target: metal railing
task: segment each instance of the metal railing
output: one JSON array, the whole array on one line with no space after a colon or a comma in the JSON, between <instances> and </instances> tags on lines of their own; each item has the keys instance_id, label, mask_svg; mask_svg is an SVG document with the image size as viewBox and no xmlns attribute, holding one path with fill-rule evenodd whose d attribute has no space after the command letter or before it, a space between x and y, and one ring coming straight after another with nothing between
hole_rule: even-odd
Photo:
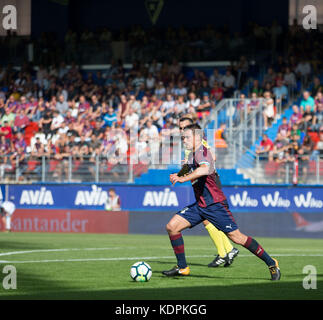
<instances>
[{"instance_id":1,"label":"metal railing","mask_svg":"<svg viewBox=\"0 0 323 320\"><path fill-rule=\"evenodd\" d=\"M296 184L319 185L323 185L323 158L318 156L306 161L302 161L302 159L298 159L298 161L284 161L280 162L276 161L269 161L267 156L257 154L253 160L249 159L253 164L250 168L238 169L239 172L244 174L244 177L251 179L252 183L265 184L271 184L275 185L280 184L287 184L291 185Z\"/></svg>"},{"instance_id":2,"label":"metal railing","mask_svg":"<svg viewBox=\"0 0 323 320\"><path fill-rule=\"evenodd\" d=\"M31 182L66 182L70 183L83 182L133 182L136 174L139 175L147 170L147 165L141 164L127 165L129 164L116 163L112 160L102 156L77 158L72 156L65 157L61 159L53 157L50 158L45 156L39 157L27 156L22 162L18 158L12 161L5 157L1 157L0 172L0 181L8 183Z\"/></svg>"},{"instance_id":3,"label":"metal railing","mask_svg":"<svg viewBox=\"0 0 323 320\"><path fill-rule=\"evenodd\" d=\"M102 156L77 158L70 156L62 159L50 158L44 156L37 158L29 156L23 161L15 160L11 162L5 157L1 157L0 170L0 183L30 183L39 182L76 183L87 182L100 183L116 182L133 183L135 178L146 172L150 168L167 168L167 165L163 165L139 162L135 164L121 164ZM239 173L243 174L245 178L249 178L252 183L265 184L295 184L295 177L297 178L297 183L313 185L323 184L323 158L317 156L312 160L304 162L298 161L298 173L296 177L295 174L295 162L287 162L279 163L272 161L269 162L267 157L255 154L251 151L243 148L242 153L244 153L245 168L237 168ZM216 165L217 168L232 169L241 153L238 149L239 144L231 144L228 149L214 149L217 158Z\"/></svg>"}]
</instances>

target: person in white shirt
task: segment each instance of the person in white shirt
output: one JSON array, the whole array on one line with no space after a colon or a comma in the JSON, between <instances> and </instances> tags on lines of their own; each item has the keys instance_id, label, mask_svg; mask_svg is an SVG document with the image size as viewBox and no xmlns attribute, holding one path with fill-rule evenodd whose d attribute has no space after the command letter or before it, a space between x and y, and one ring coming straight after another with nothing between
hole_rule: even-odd
<instances>
[{"instance_id":1,"label":"person in white shirt","mask_svg":"<svg viewBox=\"0 0 323 320\"><path fill-rule=\"evenodd\" d=\"M119 195L118 196L113 188L110 188L108 192L109 196L106 202L105 206L105 210L110 211L120 211L121 209L121 203Z\"/></svg>"},{"instance_id":2,"label":"person in white shirt","mask_svg":"<svg viewBox=\"0 0 323 320\"><path fill-rule=\"evenodd\" d=\"M264 120L264 130L267 130L269 123L271 123L274 119L275 114L274 107L274 101L271 96L271 93L267 91L264 94L265 101L264 106L263 116Z\"/></svg>"},{"instance_id":3,"label":"person in white shirt","mask_svg":"<svg viewBox=\"0 0 323 320\"><path fill-rule=\"evenodd\" d=\"M177 96L186 96L187 92L186 86L185 88L183 84L181 81L179 81L176 88L174 90L174 94Z\"/></svg>"},{"instance_id":4,"label":"person in white shirt","mask_svg":"<svg viewBox=\"0 0 323 320\"><path fill-rule=\"evenodd\" d=\"M64 118L56 109L53 114L54 115L51 125L51 131L52 131L56 132L60 127L61 129L61 127L64 122Z\"/></svg>"},{"instance_id":5,"label":"person in white shirt","mask_svg":"<svg viewBox=\"0 0 323 320\"><path fill-rule=\"evenodd\" d=\"M223 83L224 91L226 97L229 98L232 96L234 90L235 84L235 77L232 75L230 70L227 70L225 75L224 75L222 79Z\"/></svg>"},{"instance_id":6,"label":"person in white shirt","mask_svg":"<svg viewBox=\"0 0 323 320\"><path fill-rule=\"evenodd\" d=\"M174 102L173 98L171 94L168 94L166 97L166 101L164 102L163 103L161 107L161 112L162 112L164 117L168 114L173 112L173 109L175 105L175 100Z\"/></svg>"},{"instance_id":7,"label":"person in white shirt","mask_svg":"<svg viewBox=\"0 0 323 320\"><path fill-rule=\"evenodd\" d=\"M146 85L147 89L151 90L152 89L155 87L155 79L150 72L148 76L146 79Z\"/></svg>"},{"instance_id":8,"label":"person in white shirt","mask_svg":"<svg viewBox=\"0 0 323 320\"><path fill-rule=\"evenodd\" d=\"M16 208L14 203L10 201L4 201L0 206L0 214L2 218L3 225L6 232L10 232L11 230L11 218Z\"/></svg>"},{"instance_id":9,"label":"person in white shirt","mask_svg":"<svg viewBox=\"0 0 323 320\"><path fill-rule=\"evenodd\" d=\"M153 125L152 120L149 119L146 124L147 126L142 132L142 134L146 135L148 139L151 157L152 164L158 164L159 162L159 135L157 127Z\"/></svg>"},{"instance_id":10,"label":"person in white shirt","mask_svg":"<svg viewBox=\"0 0 323 320\"><path fill-rule=\"evenodd\" d=\"M138 128L139 121L139 117L137 113L135 113L132 107L129 108L129 112L128 114L125 118L125 127L126 131L129 130L134 129L132 130L137 130Z\"/></svg>"},{"instance_id":11,"label":"person in white shirt","mask_svg":"<svg viewBox=\"0 0 323 320\"><path fill-rule=\"evenodd\" d=\"M193 92L192 91L189 95L189 99L186 104L186 108L187 108L189 113L195 113L200 104L200 99L195 96L197 95Z\"/></svg>"}]
</instances>

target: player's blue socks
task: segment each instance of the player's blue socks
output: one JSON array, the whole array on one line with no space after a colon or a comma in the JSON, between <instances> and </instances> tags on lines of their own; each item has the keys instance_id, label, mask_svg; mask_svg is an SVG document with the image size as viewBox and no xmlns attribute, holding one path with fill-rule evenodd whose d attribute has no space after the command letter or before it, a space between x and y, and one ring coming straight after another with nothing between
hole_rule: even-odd
<instances>
[{"instance_id":1,"label":"player's blue socks","mask_svg":"<svg viewBox=\"0 0 323 320\"><path fill-rule=\"evenodd\" d=\"M170 241L177 259L177 264L179 268L186 268L187 266L184 249L184 243L183 238L181 232L180 234L172 236L173 235L169 235Z\"/></svg>"},{"instance_id":2,"label":"player's blue socks","mask_svg":"<svg viewBox=\"0 0 323 320\"><path fill-rule=\"evenodd\" d=\"M275 265L275 261L271 258L257 241L251 237L248 237L248 238L244 246L247 249L265 262L268 266L272 266Z\"/></svg>"}]
</instances>

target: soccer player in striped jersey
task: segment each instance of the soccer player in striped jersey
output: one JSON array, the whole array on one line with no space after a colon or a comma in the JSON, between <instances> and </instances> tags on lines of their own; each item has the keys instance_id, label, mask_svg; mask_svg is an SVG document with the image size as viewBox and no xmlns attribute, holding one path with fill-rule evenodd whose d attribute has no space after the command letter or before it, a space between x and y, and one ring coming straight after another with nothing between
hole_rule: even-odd
<instances>
[{"instance_id":1,"label":"soccer player in striped jersey","mask_svg":"<svg viewBox=\"0 0 323 320\"><path fill-rule=\"evenodd\" d=\"M217 249L218 253L213 261L208 264L208 267L217 267L224 264L224 268L230 266L233 262L234 258L238 255L239 251L238 249L233 247L230 241L226 235L221 231L217 229L214 225L207 220L204 220L203 223ZM181 134L183 134L185 127L186 127L194 123L193 119L183 116L179 121L179 126ZM185 149L184 161L184 165L178 174L178 176L182 176L188 173L188 166L185 165L187 163L191 150ZM202 142L203 146L204 146L211 151L205 139L203 139ZM216 175L218 185L222 184L218 175ZM212 155L214 160L215 162L215 157L216 156Z\"/></svg>"},{"instance_id":2,"label":"soccer player in striped jersey","mask_svg":"<svg viewBox=\"0 0 323 320\"><path fill-rule=\"evenodd\" d=\"M170 180L172 184L181 183L191 181L195 196L196 202L188 206L173 216L166 227L177 261L177 266L162 273L167 276L174 276L179 275L186 276L190 274L190 269L186 262L183 238L181 232L187 228L191 228L199 224L205 220L208 220L220 230L227 234L234 243L242 245L252 253L265 262L269 269L272 280L279 280L281 275L277 260L272 258L255 239L240 232L229 208L228 203L224 194L217 184L213 158L209 150L202 144L203 134L201 128L196 124L187 126L184 130L184 144L187 149L192 150L189 156L188 163L190 167L190 173L184 176L180 177L176 174L170 175Z\"/></svg>"}]
</instances>

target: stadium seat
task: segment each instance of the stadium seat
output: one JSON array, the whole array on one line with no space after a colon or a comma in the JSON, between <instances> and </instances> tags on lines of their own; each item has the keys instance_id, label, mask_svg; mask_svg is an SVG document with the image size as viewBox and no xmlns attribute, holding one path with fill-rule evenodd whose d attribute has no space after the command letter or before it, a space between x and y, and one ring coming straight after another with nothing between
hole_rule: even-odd
<instances>
[{"instance_id":1,"label":"stadium seat","mask_svg":"<svg viewBox=\"0 0 323 320\"><path fill-rule=\"evenodd\" d=\"M50 160L49 165L49 172L51 172L55 171L56 168L59 162L58 160Z\"/></svg>"},{"instance_id":2,"label":"stadium seat","mask_svg":"<svg viewBox=\"0 0 323 320\"><path fill-rule=\"evenodd\" d=\"M277 173L278 167L279 169L280 164L274 161L268 161L265 166L265 174L268 176L273 176Z\"/></svg>"},{"instance_id":3,"label":"stadium seat","mask_svg":"<svg viewBox=\"0 0 323 320\"><path fill-rule=\"evenodd\" d=\"M27 169L29 172L33 172L37 167L38 166L40 165L40 162L36 160L29 160L27 163Z\"/></svg>"},{"instance_id":4,"label":"stadium seat","mask_svg":"<svg viewBox=\"0 0 323 320\"><path fill-rule=\"evenodd\" d=\"M24 136L25 140L27 145L30 145L31 141L31 139L35 134L35 133L39 131L39 128L37 123L35 122L31 122L27 127L26 125Z\"/></svg>"}]
</instances>

